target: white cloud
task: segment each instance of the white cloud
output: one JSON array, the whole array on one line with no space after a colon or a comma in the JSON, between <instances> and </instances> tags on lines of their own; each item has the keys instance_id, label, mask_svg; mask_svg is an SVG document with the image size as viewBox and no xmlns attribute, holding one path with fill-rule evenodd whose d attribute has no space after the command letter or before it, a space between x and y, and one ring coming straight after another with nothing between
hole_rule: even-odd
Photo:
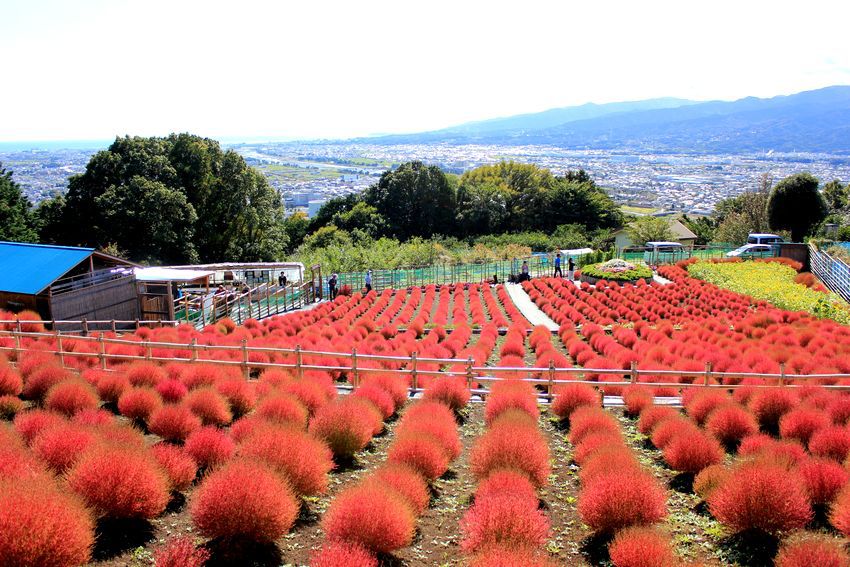
<instances>
[{"instance_id":1,"label":"white cloud","mask_svg":"<svg viewBox=\"0 0 850 567\"><path fill-rule=\"evenodd\" d=\"M0 6L0 49L4 62L4 87L0 92L0 140L109 138L124 133L150 135L184 130L211 136L346 136L436 128L467 121L574 104L672 96L707 99L784 94L850 81L850 56L844 28L850 9L838 3L816 0L805 3L729 2L494 2L462 1L400 2L164 1L33 0Z\"/></svg>"}]
</instances>

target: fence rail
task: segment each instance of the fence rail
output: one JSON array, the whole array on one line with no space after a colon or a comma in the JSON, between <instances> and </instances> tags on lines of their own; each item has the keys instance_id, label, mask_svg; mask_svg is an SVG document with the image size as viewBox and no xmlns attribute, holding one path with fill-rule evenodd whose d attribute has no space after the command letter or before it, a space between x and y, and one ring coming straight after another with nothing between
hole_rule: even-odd
<instances>
[{"instance_id":1,"label":"fence rail","mask_svg":"<svg viewBox=\"0 0 850 567\"><path fill-rule=\"evenodd\" d=\"M824 283L826 287L841 297L846 301L850 302L850 267L844 261L830 255L824 251L820 250L816 245L809 244L809 254L811 271Z\"/></svg>"},{"instance_id":2,"label":"fence rail","mask_svg":"<svg viewBox=\"0 0 850 567\"><path fill-rule=\"evenodd\" d=\"M250 379L252 370L279 369L292 370L299 379L307 371L315 370L344 374L350 381L341 389L357 389L363 373L390 373L410 377L410 395L424 390L418 380L423 376L452 376L466 379L467 388L473 393L484 395L489 391L480 385L509 379L519 380L547 388L542 395L551 401L556 386L567 383L584 383L595 386L627 386L633 384L645 384L653 387L688 388L692 387L734 389L741 385L720 383L727 379L757 378L766 380L766 384L754 387L798 387L797 381L820 380L840 381L850 378L850 374L787 374L782 364L780 373L714 372L710 362L701 371L657 370L642 370L633 363L630 369L556 368L552 363L547 367L504 367L476 365L471 357L466 359L453 359L418 357L416 353L406 356L360 354L353 348L351 352L317 351L304 349L248 346L245 339L239 346L198 344L197 340L187 343L173 343L107 338L101 333L97 336L71 336L55 333L0 330L0 338L12 338L12 345L0 341L0 353L9 352L15 361L26 350L25 339L55 339L54 349L38 351L56 354L64 367L79 368L68 364L69 359L80 358L95 359L95 364L103 370L115 370L110 362L120 363L133 361L199 363L239 368L246 379ZM109 345L133 346L141 350L142 354L119 354L108 350ZM227 352L237 355L228 360L204 358L201 353ZM692 378L693 382L651 381L647 378L660 376ZM254 353L263 353L286 362L263 362L250 359ZM78 349L77 342L86 342L97 346L95 350ZM850 385L823 385L827 389L849 390ZM616 379L587 380L589 374ZM182 356L162 356L161 350L171 351Z\"/></svg>"}]
</instances>

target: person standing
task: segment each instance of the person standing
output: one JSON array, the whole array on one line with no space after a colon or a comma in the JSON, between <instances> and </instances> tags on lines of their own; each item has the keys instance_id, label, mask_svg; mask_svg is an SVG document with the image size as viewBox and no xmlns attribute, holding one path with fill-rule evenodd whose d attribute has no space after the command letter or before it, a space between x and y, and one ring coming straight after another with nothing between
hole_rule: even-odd
<instances>
[{"instance_id":1,"label":"person standing","mask_svg":"<svg viewBox=\"0 0 850 567\"><path fill-rule=\"evenodd\" d=\"M334 300L336 297L337 289L336 291L337 281L337 274L333 273L329 279L328 284L330 300Z\"/></svg>"},{"instance_id":2,"label":"person standing","mask_svg":"<svg viewBox=\"0 0 850 567\"><path fill-rule=\"evenodd\" d=\"M371 270L367 270L365 277L365 285L366 291L367 293L371 291L372 289L372 272Z\"/></svg>"},{"instance_id":3,"label":"person standing","mask_svg":"<svg viewBox=\"0 0 850 567\"><path fill-rule=\"evenodd\" d=\"M521 267L521 281L526 281L530 279L528 262L527 261L523 261L523 263Z\"/></svg>"},{"instance_id":4,"label":"person standing","mask_svg":"<svg viewBox=\"0 0 850 567\"><path fill-rule=\"evenodd\" d=\"M559 251L556 256L554 263L554 272L553 277L559 277L563 278L563 275L561 267L561 255Z\"/></svg>"},{"instance_id":5,"label":"person standing","mask_svg":"<svg viewBox=\"0 0 850 567\"><path fill-rule=\"evenodd\" d=\"M281 287L285 287L287 283L287 279L285 274L286 273L282 272L279 275L278 280L280 288Z\"/></svg>"},{"instance_id":6,"label":"person standing","mask_svg":"<svg viewBox=\"0 0 850 567\"><path fill-rule=\"evenodd\" d=\"M575 262L574 261L572 257L568 257L568 278L570 281L574 281Z\"/></svg>"}]
</instances>

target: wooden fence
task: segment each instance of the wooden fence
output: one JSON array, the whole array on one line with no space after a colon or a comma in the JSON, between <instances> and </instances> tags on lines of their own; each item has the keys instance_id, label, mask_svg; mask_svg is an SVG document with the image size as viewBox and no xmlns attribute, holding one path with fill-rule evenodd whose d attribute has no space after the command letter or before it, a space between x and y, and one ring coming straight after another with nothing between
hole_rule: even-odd
<instances>
[{"instance_id":1,"label":"wooden fence","mask_svg":"<svg viewBox=\"0 0 850 567\"><path fill-rule=\"evenodd\" d=\"M13 338L13 346L0 346L0 352L10 353L14 361L25 350L24 339L56 339L55 348L43 352L54 353L65 367L75 367L67 362L74 358L95 358L97 367L103 370L115 370L110 363L141 361L158 362L199 363L239 368L246 379L252 379L252 371L274 368L292 371L298 379L311 370L342 373L348 378L348 384L337 384L341 390L352 390L359 387L363 373L375 374L386 373L410 377L409 395L425 391L420 382L422 376L446 376L463 377L471 393L485 396L489 390L480 386L503 380L519 380L545 388L543 401L550 401L558 385L568 383L583 383L594 386L627 386L633 384L644 384L654 387L736 389L741 385L719 383L729 379L757 378L766 380L768 384L748 387L798 387L797 381L820 380L840 381L850 378L850 374L825 374L803 375L785 373L783 364L779 374L714 372L710 362L700 371L660 370L642 370L633 363L630 369L556 368L552 363L547 367L513 367L477 366L472 359L450 359L418 357L416 353L406 356L360 354L355 348L350 352L313 351L300 348L249 347L245 339L240 346L202 345L194 339L189 343L138 341L116 338L105 338L102 332L95 336L70 336L55 333L0 330L0 337ZM93 352L64 349L69 340L90 342L97 345ZM108 345L130 346L141 349L143 355L129 355L108 352ZM259 362L251 360L251 353L263 353L281 358L288 362ZM649 377L660 376L691 378L691 383L648 381ZM213 360L202 355L215 352L229 352L234 360ZM189 356L155 356L154 350L181 351ZM613 379L586 380L588 373ZM830 389L850 389L849 385L824 385ZM329 358L333 358L336 364L317 364Z\"/></svg>"}]
</instances>

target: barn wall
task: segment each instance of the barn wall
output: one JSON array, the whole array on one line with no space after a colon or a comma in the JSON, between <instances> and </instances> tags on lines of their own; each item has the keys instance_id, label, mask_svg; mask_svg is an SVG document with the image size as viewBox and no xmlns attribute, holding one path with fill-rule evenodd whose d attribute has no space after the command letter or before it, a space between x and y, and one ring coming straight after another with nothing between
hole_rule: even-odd
<instances>
[{"instance_id":1,"label":"barn wall","mask_svg":"<svg viewBox=\"0 0 850 567\"><path fill-rule=\"evenodd\" d=\"M124 320L133 321L139 318L139 305L134 276L128 276L123 278L117 279L52 296L51 300L52 312L52 318L56 320L80 320L84 318L88 320Z\"/></svg>"}]
</instances>

